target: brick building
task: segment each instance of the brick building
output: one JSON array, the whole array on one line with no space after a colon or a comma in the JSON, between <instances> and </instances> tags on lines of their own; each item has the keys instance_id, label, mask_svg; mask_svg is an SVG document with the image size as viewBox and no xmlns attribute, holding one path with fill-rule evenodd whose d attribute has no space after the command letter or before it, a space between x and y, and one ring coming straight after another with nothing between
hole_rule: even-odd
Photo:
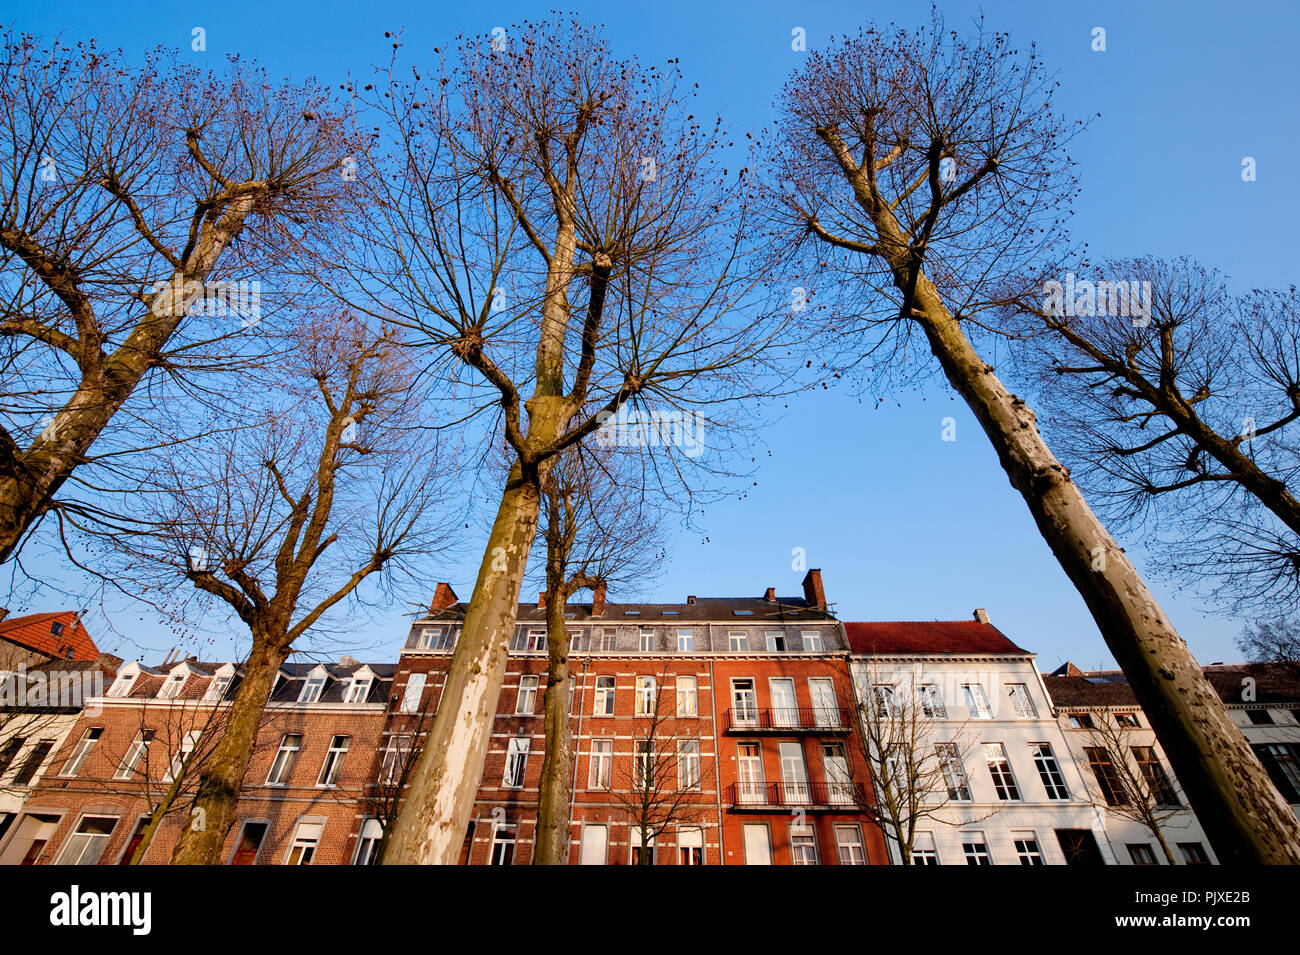
<instances>
[{"instance_id":1,"label":"brick building","mask_svg":"<svg viewBox=\"0 0 1300 955\"><path fill-rule=\"evenodd\" d=\"M640 854L640 824L647 822L628 806L640 765L672 767L664 776L689 794L651 847L656 864L873 864L887 861L883 839L862 808L869 798L854 745L853 700L842 628L829 611L817 569L806 577L802 598L777 597L772 589L755 598L695 598L680 604L612 604L597 592L591 603L569 605L575 759L569 859L577 864L632 864ZM544 602L519 606L490 747L462 859L471 864L525 864L531 861L540 771L545 743L542 712L547 665ZM395 691L403 700L384 746L397 755L417 736L409 721L435 710L466 608L446 584L439 584L427 616L414 622L395 675ZM661 717L653 739L648 734L656 708Z\"/></svg>"},{"instance_id":2,"label":"brick building","mask_svg":"<svg viewBox=\"0 0 1300 955\"><path fill-rule=\"evenodd\" d=\"M202 759L221 730L222 721L242 676L239 665L185 659L150 667L135 661L122 666L105 696L90 700L53 756L45 777L33 789L0 848L0 864L109 864L129 861L152 809L180 776L179 795L142 858L145 863L165 863L190 818L189 807ZM285 663L268 704L239 801L237 821L226 838L225 860L233 864L276 863L347 863L368 849L357 840L364 830L366 784L377 774L376 756L390 698L393 664L363 664L345 656L338 664Z\"/></svg>"}]
</instances>

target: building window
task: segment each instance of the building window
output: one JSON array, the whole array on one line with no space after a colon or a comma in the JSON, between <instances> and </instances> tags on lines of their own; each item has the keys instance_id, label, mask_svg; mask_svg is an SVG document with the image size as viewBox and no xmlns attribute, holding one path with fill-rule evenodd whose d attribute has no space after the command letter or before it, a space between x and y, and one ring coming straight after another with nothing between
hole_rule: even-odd
<instances>
[{"instance_id":1,"label":"building window","mask_svg":"<svg viewBox=\"0 0 1300 955\"><path fill-rule=\"evenodd\" d=\"M516 710L516 715L530 715L534 714L538 683L538 677L534 675L525 675L520 678Z\"/></svg>"},{"instance_id":2,"label":"building window","mask_svg":"<svg viewBox=\"0 0 1300 955\"><path fill-rule=\"evenodd\" d=\"M547 642L546 631L543 629L531 629L527 631L524 649L529 652L547 652Z\"/></svg>"},{"instance_id":3,"label":"building window","mask_svg":"<svg viewBox=\"0 0 1300 955\"><path fill-rule=\"evenodd\" d=\"M296 764L301 746L302 738L301 734L284 734L266 781L266 785L285 786Z\"/></svg>"},{"instance_id":4,"label":"building window","mask_svg":"<svg viewBox=\"0 0 1300 955\"><path fill-rule=\"evenodd\" d=\"M1071 727L1078 729L1090 729L1094 728L1094 723L1090 714L1082 713L1077 714L1070 714L1068 718Z\"/></svg>"},{"instance_id":5,"label":"building window","mask_svg":"<svg viewBox=\"0 0 1300 955\"><path fill-rule=\"evenodd\" d=\"M1116 722L1120 727L1129 728L1141 728L1141 723L1136 713L1126 712L1124 713L1116 713L1114 718Z\"/></svg>"},{"instance_id":6,"label":"building window","mask_svg":"<svg viewBox=\"0 0 1300 955\"><path fill-rule=\"evenodd\" d=\"M1020 800L1020 796L1011 769L1004 745L1000 743L984 743L984 750L988 767L999 800L1006 801Z\"/></svg>"},{"instance_id":7,"label":"building window","mask_svg":"<svg viewBox=\"0 0 1300 955\"><path fill-rule=\"evenodd\" d=\"M219 675L214 677L210 684L206 695L207 699L219 701L224 699L233 679L232 675Z\"/></svg>"},{"instance_id":8,"label":"building window","mask_svg":"<svg viewBox=\"0 0 1300 955\"><path fill-rule=\"evenodd\" d=\"M437 649L444 632L442 628L422 627L417 637L415 649Z\"/></svg>"},{"instance_id":9,"label":"building window","mask_svg":"<svg viewBox=\"0 0 1300 955\"><path fill-rule=\"evenodd\" d=\"M697 678L693 676L678 676L676 680L677 702L677 716L682 717L696 717L698 713Z\"/></svg>"},{"instance_id":10,"label":"building window","mask_svg":"<svg viewBox=\"0 0 1300 955\"><path fill-rule=\"evenodd\" d=\"M268 828L268 823L248 821L244 824L236 850L231 859L230 865L251 865L255 864L259 850Z\"/></svg>"},{"instance_id":11,"label":"building window","mask_svg":"<svg viewBox=\"0 0 1300 955\"><path fill-rule=\"evenodd\" d=\"M783 631L767 631L765 635L767 648L768 652L784 652L786 649L786 643Z\"/></svg>"},{"instance_id":12,"label":"building window","mask_svg":"<svg viewBox=\"0 0 1300 955\"><path fill-rule=\"evenodd\" d=\"M1128 805L1129 801L1118 770L1115 766L1108 751L1102 747L1085 747L1084 751L1102 794L1108 804L1112 806Z\"/></svg>"},{"instance_id":13,"label":"building window","mask_svg":"<svg viewBox=\"0 0 1300 955\"><path fill-rule=\"evenodd\" d=\"M1268 710L1264 709L1254 709L1246 711L1250 722L1254 725L1270 725L1274 724L1274 720Z\"/></svg>"},{"instance_id":14,"label":"building window","mask_svg":"<svg viewBox=\"0 0 1300 955\"><path fill-rule=\"evenodd\" d=\"M987 697L982 687L978 684L964 684L962 687L965 700L971 718L988 719L992 716Z\"/></svg>"},{"instance_id":15,"label":"building window","mask_svg":"<svg viewBox=\"0 0 1300 955\"><path fill-rule=\"evenodd\" d=\"M579 865L606 865L608 861L608 828L603 825L595 825L583 824L581 833L579 860Z\"/></svg>"},{"instance_id":16,"label":"building window","mask_svg":"<svg viewBox=\"0 0 1300 955\"><path fill-rule=\"evenodd\" d=\"M383 836L383 827L378 818L370 817L364 820L358 836L357 846L353 861L354 865L364 866L377 864L379 860L378 855L379 849Z\"/></svg>"},{"instance_id":17,"label":"building window","mask_svg":"<svg viewBox=\"0 0 1300 955\"><path fill-rule=\"evenodd\" d=\"M73 834L69 838L59 858L58 864L87 866L98 864L108 843L117 821L117 817L97 816L83 816Z\"/></svg>"},{"instance_id":18,"label":"building window","mask_svg":"<svg viewBox=\"0 0 1300 955\"><path fill-rule=\"evenodd\" d=\"M86 730L67 760L60 774L65 777L73 777L80 773L88 756L103 732L103 727L91 727Z\"/></svg>"},{"instance_id":19,"label":"building window","mask_svg":"<svg viewBox=\"0 0 1300 955\"><path fill-rule=\"evenodd\" d=\"M299 822L295 830L293 841L285 865L308 865L312 863L317 848L319 844L323 827L323 823Z\"/></svg>"},{"instance_id":20,"label":"building window","mask_svg":"<svg viewBox=\"0 0 1300 955\"><path fill-rule=\"evenodd\" d=\"M694 652L694 638L692 629L678 629L678 652Z\"/></svg>"},{"instance_id":21,"label":"building window","mask_svg":"<svg viewBox=\"0 0 1300 955\"><path fill-rule=\"evenodd\" d=\"M516 844L517 828L516 824L499 823L494 829L491 847L490 865L513 865L513 858Z\"/></svg>"},{"instance_id":22,"label":"building window","mask_svg":"<svg viewBox=\"0 0 1300 955\"><path fill-rule=\"evenodd\" d=\"M405 714L413 714L419 712L422 697L427 681L427 675L423 673L411 673L408 678L401 705L401 712Z\"/></svg>"},{"instance_id":23,"label":"building window","mask_svg":"<svg viewBox=\"0 0 1300 955\"><path fill-rule=\"evenodd\" d=\"M939 861L933 833L927 832L917 832L914 838L912 851L910 856L911 864L915 866L939 866Z\"/></svg>"},{"instance_id":24,"label":"building window","mask_svg":"<svg viewBox=\"0 0 1300 955\"><path fill-rule=\"evenodd\" d=\"M524 784L526 764L530 746L530 739L525 737L512 737L508 743L505 771L503 779L503 786L507 788L522 788Z\"/></svg>"},{"instance_id":25,"label":"building window","mask_svg":"<svg viewBox=\"0 0 1300 955\"><path fill-rule=\"evenodd\" d=\"M611 676L598 676L596 680L593 716L613 716L615 711L615 678Z\"/></svg>"},{"instance_id":26,"label":"building window","mask_svg":"<svg viewBox=\"0 0 1300 955\"><path fill-rule=\"evenodd\" d=\"M367 677L359 679L353 679L349 684L343 700L344 703L364 703L369 694L372 683L371 678Z\"/></svg>"},{"instance_id":27,"label":"building window","mask_svg":"<svg viewBox=\"0 0 1300 955\"><path fill-rule=\"evenodd\" d=\"M1127 849L1133 865L1153 866L1159 865L1153 851L1149 844L1142 843L1140 844L1127 844Z\"/></svg>"},{"instance_id":28,"label":"building window","mask_svg":"<svg viewBox=\"0 0 1300 955\"><path fill-rule=\"evenodd\" d=\"M700 748L698 740L690 739L678 740L679 789L686 791L694 791L699 789L701 776L700 769Z\"/></svg>"},{"instance_id":29,"label":"building window","mask_svg":"<svg viewBox=\"0 0 1300 955\"><path fill-rule=\"evenodd\" d=\"M128 696L137 678L138 674L133 672L121 673L114 682L107 695L111 697L119 698Z\"/></svg>"},{"instance_id":30,"label":"building window","mask_svg":"<svg viewBox=\"0 0 1300 955\"><path fill-rule=\"evenodd\" d=\"M592 741L591 754L591 762L589 774L589 790L608 790L611 784L612 770L612 760L613 740L597 739Z\"/></svg>"},{"instance_id":31,"label":"building window","mask_svg":"<svg viewBox=\"0 0 1300 955\"><path fill-rule=\"evenodd\" d=\"M851 777L848 760L843 745L839 743L821 743L821 750L824 776L826 781L828 802L833 805L846 805L853 804L857 798L856 788Z\"/></svg>"},{"instance_id":32,"label":"building window","mask_svg":"<svg viewBox=\"0 0 1300 955\"><path fill-rule=\"evenodd\" d=\"M698 866L703 865L703 830L696 827L677 829L678 865Z\"/></svg>"},{"instance_id":33,"label":"building window","mask_svg":"<svg viewBox=\"0 0 1300 955\"><path fill-rule=\"evenodd\" d=\"M413 743L413 736L409 734L397 734L390 737L388 745L385 750L383 760L380 779L381 783L388 785L396 784L403 775Z\"/></svg>"},{"instance_id":34,"label":"building window","mask_svg":"<svg viewBox=\"0 0 1300 955\"><path fill-rule=\"evenodd\" d=\"M337 785L344 759L350 747L351 737L344 735L337 735L333 737L319 776L317 787L333 787Z\"/></svg>"},{"instance_id":35,"label":"building window","mask_svg":"<svg viewBox=\"0 0 1300 955\"><path fill-rule=\"evenodd\" d=\"M634 785L636 789L644 791L656 788L657 781L655 743L654 739L643 739L635 741L634 748Z\"/></svg>"},{"instance_id":36,"label":"building window","mask_svg":"<svg viewBox=\"0 0 1300 955\"><path fill-rule=\"evenodd\" d=\"M20 752L25 742L25 737L19 737L15 736L6 741L2 749L0 747L0 777L2 777L12 763L18 752Z\"/></svg>"},{"instance_id":37,"label":"building window","mask_svg":"<svg viewBox=\"0 0 1300 955\"><path fill-rule=\"evenodd\" d=\"M1210 864L1210 860L1203 846L1198 842L1181 842L1177 844L1184 857L1184 863L1188 865L1206 865Z\"/></svg>"},{"instance_id":38,"label":"building window","mask_svg":"<svg viewBox=\"0 0 1300 955\"><path fill-rule=\"evenodd\" d=\"M182 739L179 747L163 779L163 783L170 783L178 778L183 778L187 771L189 761L201 735L201 731L196 730L187 732Z\"/></svg>"},{"instance_id":39,"label":"building window","mask_svg":"<svg viewBox=\"0 0 1300 955\"><path fill-rule=\"evenodd\" d=\"M920 689L920 699L923 713L927 718L946 719L946 711L939 687L935 684L923 684Z\"/></svg>"},{"instance_id":40,"label":"building window","mask_svg":"<svg viewBox=\"0 0 1300 955\"><path fill-rule=\"evenodd\" d=\"M765 796L764 774L759 743L737 743L737 789L739 802L749 804L760 804L764 802Z\"/></svg>"},{"instance_id":41,"label":"building window","mask_svg":"<svg viewBox=\"0 0 1300 955\"><path fill-rule=\"evenodd\" d=\"M1300 748L1293 745L1275 743L1273 744L1253 744L1253 749L1281 794L1291 804L1300 803L1300 762L1297 758Z\"/></svg>"},{"instance_id":42,"label":"building window","mask_svg":"<svg viewBox=\"0 0 1300 955\"><path fill-rule=\"evenodd\" d=\"M794 831L795 828L793 824L790 837L791 859L793 865L805 865L814 866L819 864L816 843L814 836L808 832L799 833Z\"/></svg>"},{"instance_id":43,"label":"building window","mask_svg":"<svg viewBox=\"0 0 1300 955\"><path fill-rule=\"evenodd\" d=\"M1020 865L1045 865L1035 834L1031 832L1023 833L1012 833L1013 842Z\"/></svg>"},{"instance_id":44,"label":"building window","mask_svg":"<svg viewBox=\"0 0 1300 955\"><path fill-rule=\"evenodd\" d=\"M982 833L963 834L963 851L967 865L992 865L991 859L985 839Z\"/></svg>"},{"instance_id":45,"label":"building window","mask_svg":"<svg viewBox=\"0 0 1300 955\"><path fill-rule=\"evenodd\" d=\"M823 652L823 644L821 635L819 631L811 630L813 631L802 631L801 634L804 652Z\"/></svg>"},{"instance_id":46,"label":"building window","mask_svg":"<svg viewBox=\"0 0 1300 955\"><path fill-rule=\"evenodd\" d=\"M1131 751L1151 796L1159 807L1177 807L1181 804L1160 762L1153 746L1132 746Z\"/></svg>"},{"instance_id":47,"label":"building window","mask_svg":"<svg viewBox=\"0 0 1300 955\"><path fill-rule=\"evenodd\" d=\"M650 652L655 649L654 642L654 631L650 628L641 628L639 635L639 648L641 652Z\"/></svg>"},{"instance_id":48,"label":"building window","mask_svg":"<svg viewBox=\"0 0 1300 955\"><path fill-rule=\"evenodd\" d=\"M114 776L115 779L122 780L131 777L147 754L149 746L155 735L154 729L146 729L138 732Z\"/></svg>"},{"instance_id":49,"label":"building window","mask_svg":"<svg viewBox=\"0 0 1300 955\"><path fill-rule=\"evenodd\" d=\"M637 676L636 681L635 716L654 716L657 710L656 699L656 679L652 676Z\"/></svg>"},{"instance_id":50,"label":"building window","mask_svg":"<svg viewBox=\"0 0 1300 955\"><path fill-rule=\"evenodd\" d=\"M772 865L770 833L767 824L744 824L742 830L744 850L744 860L746 865Z\"/></svg>"},{"instance_id":51,"label":"building window","mask_svg":"<svg viewBox=\"0 0 1300 955\"><path fill-rule=\"evenodd\" d=\"M752 678L732 679L733 709L733 723L743 725L751 725L757 723L757 706L755 684Z\"/></svg>"},{"instance_id":52,"label":"building window","mask_svg":"<svg viewBox=\"0 0 1300 955\"><path fill-rule=\"evenodd\" d=\"M42 739L32 748L11 782L17 786L27 786L37 774L50 752L54 749L55 741L51 739Z\"/></svg>"},{"instance_id":53,"label":"building window","mask_svg":"<svg viewBox=\"0 0 1300 955\"><path fill-rule=\"evenodd\" d=\"M1048 800L1068 800L1070 795L1050 744L1045 742L1030 744L1031 753L1045 790Z\"/></svg>"},{"instance_id":54,"label":"building window","mask_svg":"<svg viewBox=\"0 0 1300 955\"><path fill-rule=\"evenodd\" d=\"M1037 714L1026 684L1018 683L1006 684L1013 711L1019 718L1034 718Z\"/></svg>"},{"instance_id":55,"label":"building window","mask_svg":"<svg viewBox=\"0 0 1300 955\"><path fill-rule=\"evenodd\" d=\"M604 628L601 635L600 650L607 652L613 652L616 648L617 642L617 632L615 628Z\"/></svg>"},{"instance_id":56,"label":"building window","mask_svg":"<svg viewBox=\"0 0 1300 955\"><path fill-rule=\"evenodd\" d=\"M836 825L835 830L838 857L840 865L866 865L866 858L860 828L856 825Z\"/></svg>"},{"instance_id":57,"label":"building window","mask_svg":"<svg viewBox=\"0 0 1300 955\"><path fill-rule=\"evenodd\" d=\"M632 865L641 865L644 853L648 858L648 864L653 866L656 862L656 836L652 833L643 841L643 830L638 826L631 826L629 834L629 839Z\"/></svg>"},{"instance_id":58,"label":"building window","mask_svg":"<svg viewBox=\"0 0 1300 955\"><path fill-rule=\"evenodd\" d=\"M948 792L948 798L954 801L971 801L971 794L959 751L956 743L949 742L935 744L936 756L940 764Z\"/></svg>"},{"instance_id":59,"label":"building window","mask_svg":"<svg viewBox=\"0 0 1300 955\"><path fill-rule=\"evenodd\" d=\"M326 677L322 675L309 676L303 686L298 699L298 703L313 703L318 702L322 694L326 681Z\"/></svg>"},{"instance_id":60,"label":"building window","mask_svg":"<svg viewBox=\"0 0 1300 955\"><path fill-rule=\"evenodd\" d=\"M890 684L874 684L873 689L873 698L877 717L888 719L893 718L895 712L894 701L895 687Z\"/></svg>"},{"instance_id":61,"label":"building window","mask_svg":"<svg viewBox=\"0 0 1300 955\"><path fill-rule=\"evenodd\" d=\"M729 650L732 652L745 652L748 648L748 641L746 631L730 631L728 636L729 644Z\"/></svg>"}]
</instances>

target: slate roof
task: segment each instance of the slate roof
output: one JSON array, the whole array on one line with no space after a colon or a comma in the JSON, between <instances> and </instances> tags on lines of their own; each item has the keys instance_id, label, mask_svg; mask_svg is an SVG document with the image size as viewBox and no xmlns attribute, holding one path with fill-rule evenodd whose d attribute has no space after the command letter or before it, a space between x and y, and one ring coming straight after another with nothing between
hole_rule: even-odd
<instances>
[{"instance_id":1,"label":"slate roof","mask_svg":"<svg viewBox=\"0 0 1300 955\"><path fill-rule=\"evenodd\" d=\"M1300 668L1278 663L1245 663L1202 667L1203 672L1224 703L1229 705L1258 704L1300 704ZM1122 671L1090 671L1081 676L1045 676L1044 681L1055 705L1066 707L1081 707L1138 706L1137 700ZM1243 700L1246 678L1254 680L1252 700Z\"/></svg>"},{"instance_id":2,"label":"slate roof","mask_svg":"<svg viewBox=\"0 0 1300 955\"><path fill-rule=\"evenodd\" d=\"M844 624L852 653L884 655L905 654L932 655L936 654L981 655L991 654L1030 655L1027 651L1015 644L993 625L975 620L955 621L848 622Z\"/></svg>"},{"instance_id":3,"label":"slate roof","mask_svg":"<svg viewBox=\"0 0 1300 955\"><path fill-rule=\"evenodd\" d=\"M604 612L596 617L591 614L592 604L569 602L566 608L566 619L576 622L612 624L739 621L774 622L826 621L835 619L833 614L813 607L804 597L777 597L773 602L761 597L697 597L693 603L606 603ZM444 610L429 614L417 621L417 625L437 621L460 621L464 616L469 604L460 602ZM545 620L545 610L538 607L536 603L519 603L515 620L520 623Z\"/></svg>"},{"instance_id":4,"label":"slate roof","mask_svg":"<svg viewBox=\"0 0 1300 955\"><path fill-rule=\"evenodd\" d=\"M100 652L74 610L31 614L17 617L10 617L0 621L0 638L57 659L92 662L98 659ZM62 633L55 633L55 629L61 629Z\"/></svg>"}]
</instances>

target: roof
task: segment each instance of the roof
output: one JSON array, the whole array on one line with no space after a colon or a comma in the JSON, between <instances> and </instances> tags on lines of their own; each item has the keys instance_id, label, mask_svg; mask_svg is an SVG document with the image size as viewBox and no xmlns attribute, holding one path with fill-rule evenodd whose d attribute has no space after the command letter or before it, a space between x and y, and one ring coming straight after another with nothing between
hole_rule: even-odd
<instances>
[{"instance_id":1,"label":"roof","mask_svg":"<svg viewBox=\"0 0 1300 955\"><path fill-rule=\"evenodd\" d=\"M1031 655L1027 651L1013 643L993 625L976 620L950 621L848 622L844 624L851 652L856 654L879 655L912 654L924 655L945 654L998 654Z\"/></svg>"},{"instance_id":2,"label":"roof","mask_svg":"<svg viewBox=\"0 0 1300 955\"><path fill-rule=\"evenodd\" d=\"M74 610L32 614L0 620L0 638L54 658L90 662L96 661L101 653Z\"/></svg>"},{"instance_id":3,"label":"roof","mask_svg":"<svg viewBox=\"0 0 1300 955\"><path fill-rule=\"evenodd\" d=\"M566 619L591 623L611 623L736 622L774 622L829 621L835 619L831 613L813 606L803 597L778 597L771 601L761 597L698 597L691 603L606 603L602 614L592 615L592 604L569 602L566 606ZM444 610L429 614L417 621L416 625L426 625L431 621L457 621L463 618L469 604L460 602ZM534 603L520 603L517 609L516 624L545 621L545 610Z\"/></svg>"},{"instance_id":4,"label":"roof","mask_svg":"<svg viewBox=\"0 0 1300 955\"><path fill-rule=\"evenodd\" d=\"M357 671L367 668L376 676L364 702L387 702L388 690L397 665L390 663L328 663L297 662L281 664L280 671L284 676L270 698L270 702L296 702L308 675L320 666L328 673L329 679L318 701L322 703L343 702L343 683ZM236 667L234 675L222 698L232 699L244 675L244 665L184 658L164 664L149 666L137 663L141 675L124 698L139 699L155 699L172 670L184 663L195 679L188 680L175 699L182 700L203 699L217 671L228 665Z\"/></svg>"},{"instance_id":5,"label":"roof","mask_svg":"<svg viewBox=\"0 0 1300 955\"><path fill-rule=\"evenodd\" d=\"M1294 704L1300 701L1300 668L1281 663L1244 663L1203 667L1203 672L1223 702L1230 705L1265 704ZM1117 670L1084 672L1079 676L1046 676L1043 680L1056 706L1077 707L1139 706L1136 698L1123 673ZM1248 679L1254 681L1250 700L1242 697Z\"/></svg>"}]
</instances>

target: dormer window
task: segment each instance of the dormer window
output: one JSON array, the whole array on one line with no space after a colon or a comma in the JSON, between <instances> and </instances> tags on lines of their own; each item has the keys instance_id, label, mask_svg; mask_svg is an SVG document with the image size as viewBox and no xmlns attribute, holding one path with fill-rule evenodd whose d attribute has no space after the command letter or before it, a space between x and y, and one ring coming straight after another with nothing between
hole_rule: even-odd
<instances>
[{"instance_id":1,"label":"dormer window","mask_svg":"<svg viewBox=\"0 0 1300 955\"><path fill-rule=\"evenodd\" d=\"M111 687L107 695L111 697L127 697L130 693L138 676L138 672L124 672L119 674Z\"/></svg>"},{"instance_id":2,"label":"dormer window","mask_svg":"<svg viewBox=\"0 0 1300 955\"><path fill-rule=\"evenodd\" d=\"M298 702L303 703L314 703L319 701L326 683L326 677L323 675L313 675L308 677L299 696Z\"/></svg>"},{"instance_id":3,"label":"dormer window","mask_svg":"<svg viewBox=\"0 0 1300 955\"><path fill-rule=\"evenodd\" d=\"M165 681L158 694L158 699L174 699L179 695L184 684L188 676L188 672L182 671L174 673Z\"/></svg>"},{"instance_id":4,"label":"dormer window","mask_svg":"<svg viewBox=\"0 0 1300 955\"><path fill-rule=\"evenodd\" d=\"M344 703L364 703L369 694L372 683L371 678L367 677L353 679L347 689L344 695Z\"/></svg>"},{"instance_id":5,"label":"dormer window","mask_svg":"<svg viewBox=\"0 0 1300 955\"><path fill-rule=\"evenodd\" d=\"M205 699L219 701L224 699L233 679L233 674L227 674L217 673L209 686Z\"/></svg>"},{"instance_id":6,"label":"dormer window","mask_svg":"<svg viewBox=\"0 0 1300 955\"><path fill-rule=\"evenodd\" d=\"M64 624L60 622L56 621L51 624L51 633L56 636L62 635L64 631Z\"/></svg>"}]
</instances>

